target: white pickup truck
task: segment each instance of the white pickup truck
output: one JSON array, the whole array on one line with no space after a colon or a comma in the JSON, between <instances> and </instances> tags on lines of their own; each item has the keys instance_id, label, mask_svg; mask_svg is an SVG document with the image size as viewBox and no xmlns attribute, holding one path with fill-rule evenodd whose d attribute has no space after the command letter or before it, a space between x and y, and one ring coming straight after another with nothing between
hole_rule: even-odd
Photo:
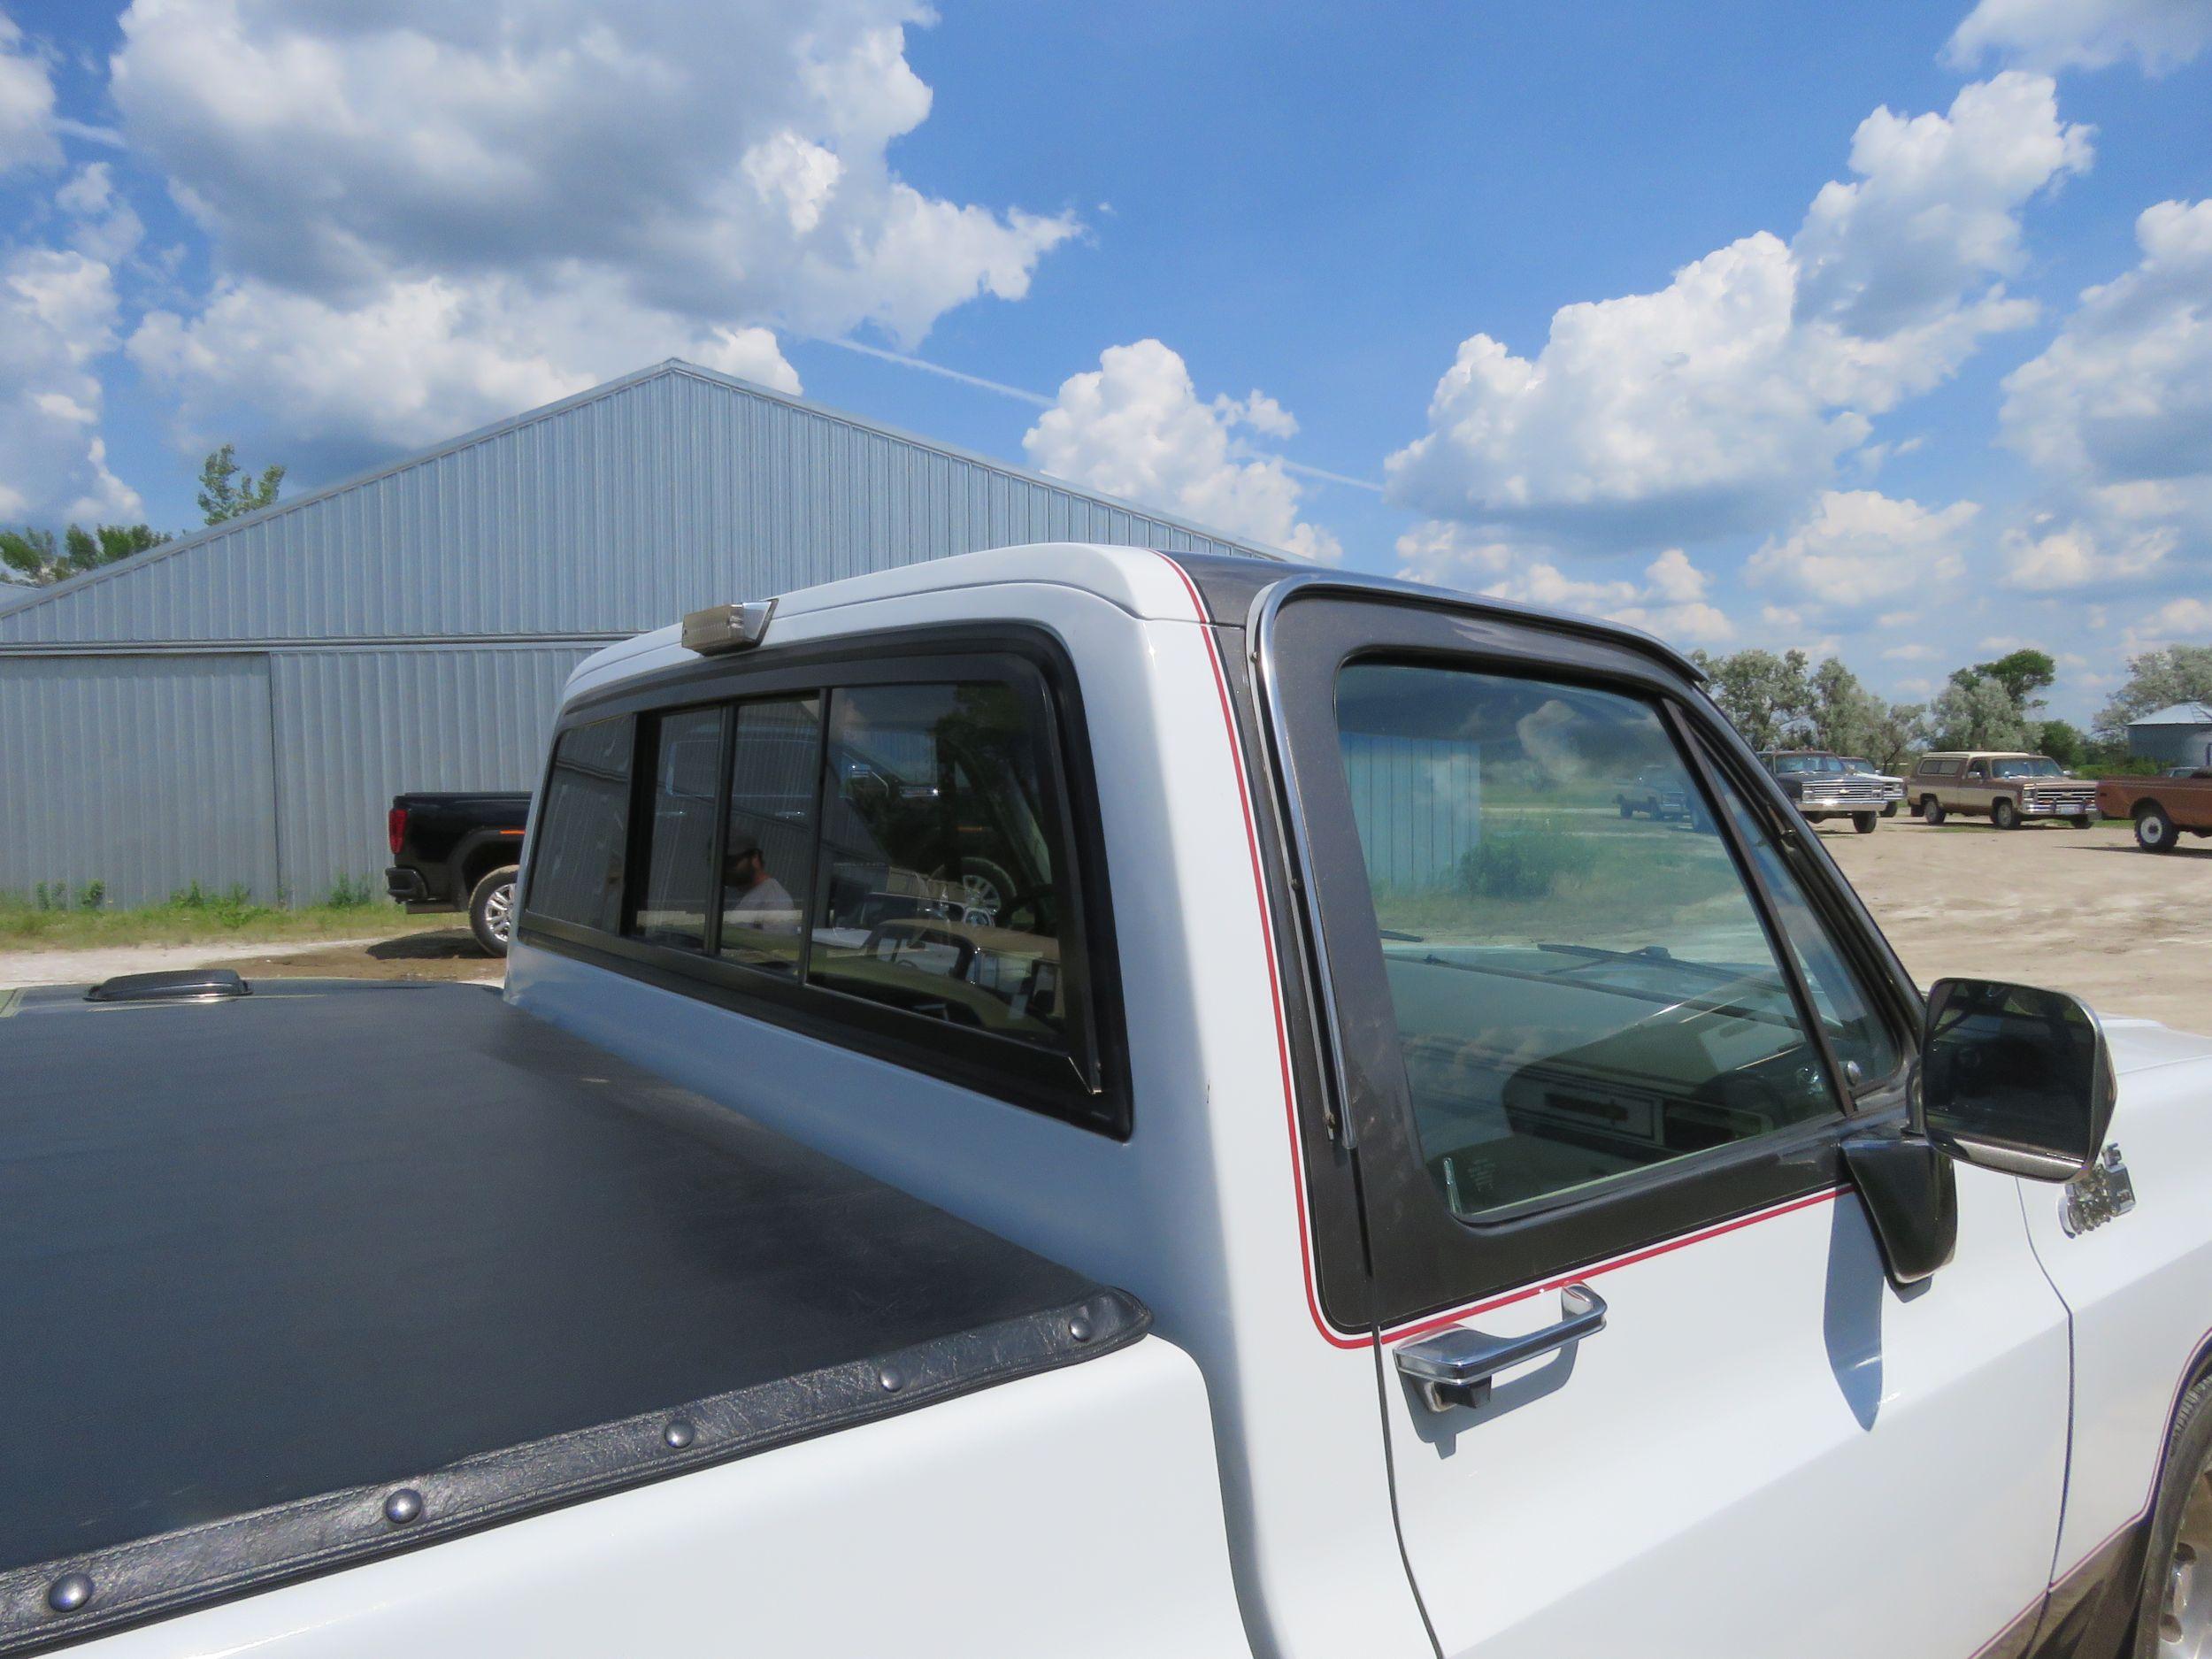
<instances>
[{"instance_id":1,"label":"white pickup truck","mask_svg":"<svg viewBox=\"0 0 2212 1659\"><path fill-rule=\"evenodd\" d=\"M1947 980L1924 999L1820 847L1671 649L1622 628L1306 567L1062 544L965 556L703 613L591 658L570 683L536 804L504 998L472 987L161 979L17 994L0 1027L0 1654L79 1644L98 1656L1246 1655L1832 1659L2212 1653L2212 1042L2014 986ZM1623 788L1660 776L1697 811L1624 817Z\"/></svg>"}]
</instances>

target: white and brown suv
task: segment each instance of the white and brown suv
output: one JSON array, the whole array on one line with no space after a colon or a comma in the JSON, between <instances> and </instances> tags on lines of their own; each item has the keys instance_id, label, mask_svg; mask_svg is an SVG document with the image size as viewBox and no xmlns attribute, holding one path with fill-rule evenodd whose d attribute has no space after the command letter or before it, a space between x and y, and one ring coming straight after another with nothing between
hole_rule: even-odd
<instances>
[{"instance_id":1,"label":"white and brown suv","mask_svg":"<svg viewBox=\"0 0 2212 1659\"><path fill-rule=\"evenodd\" d=\"M1951 814L1986 816L1995 827L2009 830L2035 820L2056 820L2084 827L2099 820L2093 782L2075 779L2048 757L2012 751L1944 751L1922 756L1906 784L1908 805L1931 825L1941 824Z\"/></svg>"}]
</instances>

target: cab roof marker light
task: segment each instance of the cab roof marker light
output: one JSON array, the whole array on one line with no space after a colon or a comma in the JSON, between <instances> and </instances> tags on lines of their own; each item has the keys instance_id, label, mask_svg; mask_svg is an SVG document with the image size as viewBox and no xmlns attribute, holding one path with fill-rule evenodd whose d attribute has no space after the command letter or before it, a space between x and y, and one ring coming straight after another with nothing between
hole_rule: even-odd
<instances>
[{"instance_id":1,"label":"cab roof marker light","mask_svg":"<svg viewBox=\"0 0 2212 1659\"><path fill-rule=\"evenodd\" d=\"M754 648L761 642L776 603L775 599L726 603L689 612L682 619L680 642L684 649L705 657Z\"/></svg>"}]
</instances>

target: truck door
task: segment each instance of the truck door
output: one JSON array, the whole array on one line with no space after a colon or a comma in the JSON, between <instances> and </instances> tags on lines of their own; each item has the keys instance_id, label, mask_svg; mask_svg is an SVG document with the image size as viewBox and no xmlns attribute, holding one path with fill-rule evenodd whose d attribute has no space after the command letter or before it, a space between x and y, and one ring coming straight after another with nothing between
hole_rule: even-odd
<instances>
[{"instance_id":1,"label":"truck door","mask_svg":"<svg viewBox=\"0 0 2212 1659\"><path fill-rule=\"evenodd\" d=\"M2014 1179L1961 1166L1955 1258L1919 1285L1894 1287L1837 1151L1843 1138L1900 1122L1919 1018L1911 987L1823 854L1688 684L1645 652L1432 611L1318 595L1282 600L1261 626L1260 652L1333 1006L1336 1069L1366 1207L1381 1384L1401 1538L1415 1586L1444 1655L1953 1658L2022 1652L2041 1612L2062 1501L2070 1365L2064 1311L2033 1259ZM1623 819L1611 806L1619 779L1670 770L1701 810L1675 823ZM1455 1352L1520 1339L1522 1357L1479 1386L1434 1382Z\"/></svg>"}]
</instances>

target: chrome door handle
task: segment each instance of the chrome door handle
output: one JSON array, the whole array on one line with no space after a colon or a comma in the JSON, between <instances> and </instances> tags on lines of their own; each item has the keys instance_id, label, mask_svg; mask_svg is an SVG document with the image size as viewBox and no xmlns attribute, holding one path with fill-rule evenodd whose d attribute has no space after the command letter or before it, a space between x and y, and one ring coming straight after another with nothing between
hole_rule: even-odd
<instances>
[{"instance_id":1,"label":"chrome door handle","mask_svg":"<svg viewBox=\"0 0 2212 1659\"><path fill-rule=\"evenodd\" d=\"M1555 1324L1517 1337L1495 1337L1463 1326L1454 1326L1397 1348L1394 1357L1399 1371L1417 1383L1427 1409L1439 1412L1459 1407L1479 1407L1486 1402L1495 1373L1603 1330L1608 1312L1606 1302L1586 1285L1573 1284L1561 1289L1562 1318Z\"/></svg>"}]
</instances>

